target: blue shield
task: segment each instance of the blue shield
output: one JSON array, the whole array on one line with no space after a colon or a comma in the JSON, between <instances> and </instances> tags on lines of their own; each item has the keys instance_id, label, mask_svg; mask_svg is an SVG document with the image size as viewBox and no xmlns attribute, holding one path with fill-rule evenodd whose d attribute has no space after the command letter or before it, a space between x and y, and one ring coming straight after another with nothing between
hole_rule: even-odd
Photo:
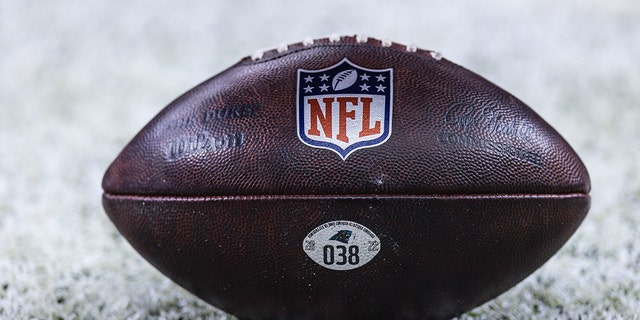
<instances>
[{"instance_id":1,"label":"blue shield","mask_svg":"<svg viewBox=\"0 0 640 320\"><path fill-rule=\"evenodd\" d=\"M298 134L301 141L311 147L327 149L336 152L344 161L353 152L359 149L374 147L382 144L388 139L391 133L393 81L393 69L369 69L356 65L345 58L337 64L324 69L316 70L299 69L297 80L297 112Z\"/></svg>"}]
</instances>

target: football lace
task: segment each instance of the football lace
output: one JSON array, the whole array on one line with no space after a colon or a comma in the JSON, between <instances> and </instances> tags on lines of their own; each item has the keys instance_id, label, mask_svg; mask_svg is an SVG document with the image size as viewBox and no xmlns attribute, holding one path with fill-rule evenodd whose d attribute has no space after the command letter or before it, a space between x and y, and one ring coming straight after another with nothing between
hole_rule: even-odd
<instances>
[{"instance_id":1,"label":"football lace","mask_svg":"<svg viewBox=\"0 0 640 320\"><path fill-rule=\"evenodd\" d=\"M265 53L271 51L275 51L279 54L286 53L289 49L289 45L282 43L274 48L263 49L255 51L251 56L251 60L256 61L262 59ZM342 39L344 37L337 34L333 34L328 37L329 43L339 43ZM316 41L313 37L307 37L302 41L302 45L306 47L314 45ZM442 53L436 51L424 50L429 53L432 58L436 60L441 60L443 57ZM356 42L362 44L368 43L369 37L362 35L356 35L355 38ZM404 45L407 52L416 53L418 50L417 46L413 44L407 44L409 45ZM380 42L382 47L391 47L393 44L393 42L387 39L381 39Z\"/></svg>"}]
</instances>

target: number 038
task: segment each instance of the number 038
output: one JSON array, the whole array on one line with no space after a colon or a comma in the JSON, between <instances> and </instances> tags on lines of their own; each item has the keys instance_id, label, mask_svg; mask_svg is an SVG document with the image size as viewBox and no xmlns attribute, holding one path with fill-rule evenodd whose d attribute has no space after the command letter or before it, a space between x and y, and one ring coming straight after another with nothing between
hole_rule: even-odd
<instances>
[{"instance_id":1,"label":"number 038","mask_svg":"<svg viewBox=\"0 0 640 320\"><path fill-rule=\"evenodd\" d=\"M344 265L346 264L355 265L359 264L360 260L359 253L359 247L355 245L348 246L339 245L335 246L331 245L325 245L323 248L323 260L324 264L329 265L333 265L334 263L337 265Z\"/></svg>"}]
</instances>

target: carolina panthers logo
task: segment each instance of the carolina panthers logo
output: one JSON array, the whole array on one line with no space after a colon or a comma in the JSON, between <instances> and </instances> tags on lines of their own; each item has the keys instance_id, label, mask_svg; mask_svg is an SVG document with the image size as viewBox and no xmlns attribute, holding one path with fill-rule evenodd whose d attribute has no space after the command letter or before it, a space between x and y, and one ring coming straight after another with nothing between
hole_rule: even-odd
<instances>
[{"instance_id":1,"label":"carolina panthers logo","mask_svg":"<svg viewBox=\"0 0 640 320\"><path fill-rule=\"evenodd\" d=\"M298 70L298 91L297 108L298 136L302 142L312 147L328 149L334 151L344 160L357 149L377 146L385 142L391 134L393 75L393 69L370 69L358 66L345 58L336 65L321 70Z\"/></svg>"},{"instance_id":2,"label":"carolina panthers logo","mask_svg":"<svg viewBox=\"0 0 640 320\"><path fill-rule=\"evenodd\" d=\"M350 230L339 230L335 235L330 238L329 239L329 240L333 240L341 242L347 245L352 234L352 231Z\"/></svg>"}]
</instances>

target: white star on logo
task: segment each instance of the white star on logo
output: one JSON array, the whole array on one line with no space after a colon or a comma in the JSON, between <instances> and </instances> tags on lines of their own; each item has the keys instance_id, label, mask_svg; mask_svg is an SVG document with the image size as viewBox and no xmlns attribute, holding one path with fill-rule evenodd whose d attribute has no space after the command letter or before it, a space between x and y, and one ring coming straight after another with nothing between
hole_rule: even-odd
<instances>
[{"instance_id":1,"label":"white star on logo","mask_svg":"<svg viewBox=\"0 0 640 320\"><path fill-rule=\"evenodd\" d=\"M361 91L368 91L368 90L370 86L369 86L366 84L362 84L361 86L360 84Z\"/></svg>"},{"instance_id":2,"label":"white star on logo","mask_svg":"<svg viewBox=\"0 0 640 320\"><path fill-rule=\"evenodd\" d=\"M366 74L364 74L360 76L362 81L368 81L370 76Z\"/></svg>"},{"instance_id":3,"label":"white star on logo","mask_svg":"<svg viewBox=\"0 0 640 320\"><path fill-rule=\"evenodd\" d=\"M328 91L329 86L328 86L325 84L324 84L320 86L319 87L322 93L323 90L324 91Z\"/></svg>"},{"instance_id":4,"label":"white star on logo","mask_svg":"<svg viewBox=\"0 0 640 320\"><path fill-rule=\"evenodd\" d=\"M385 87L380 84L381 85L379 85L375 87L377 90L377 92L385 92L383 91L387 88Z\"/></svg>"},{"instance_id":5,"label":"white star on logo","mask_svg":"<svg viewBox=\"0 0 640 320\"><path fill-rule=\"evenodd\" d=\"M306 86L308 87L303 88L305 91L305 93L311 93L313 88L314 87L312 87L308 85Z\"/></svg>"},{"instance_id":6,"label":"white star on logo","mask_svg":"<svg viewBox=\"0 0 640 320\"><path fill-rule=\"evenodd\" d=\"M376 77L377 81L382 82L387 78L385 77L381 74L377 76Z\"/></svg>"},{"instance_id":7,"label":"white star on logo","mask_svg":"<svg viewBox=\"0 0 640 320\"><path fill-rule=\"evenodd\" d=\"M305 83L310 82L312 82L313 78L312 76L308 75L308 76L304 78L305 82Z\"/></svg>"},{"instance_id":8,"label":"white star on logo","mask_svg":"<svg viewBox=\"0 0 640 320\"><path fill-rule=\"evenodd\" d=\"M321 76L320 77L321 81L328 81L329 77L328 75L324 74Z\"/></svg>"}]
</instances>

